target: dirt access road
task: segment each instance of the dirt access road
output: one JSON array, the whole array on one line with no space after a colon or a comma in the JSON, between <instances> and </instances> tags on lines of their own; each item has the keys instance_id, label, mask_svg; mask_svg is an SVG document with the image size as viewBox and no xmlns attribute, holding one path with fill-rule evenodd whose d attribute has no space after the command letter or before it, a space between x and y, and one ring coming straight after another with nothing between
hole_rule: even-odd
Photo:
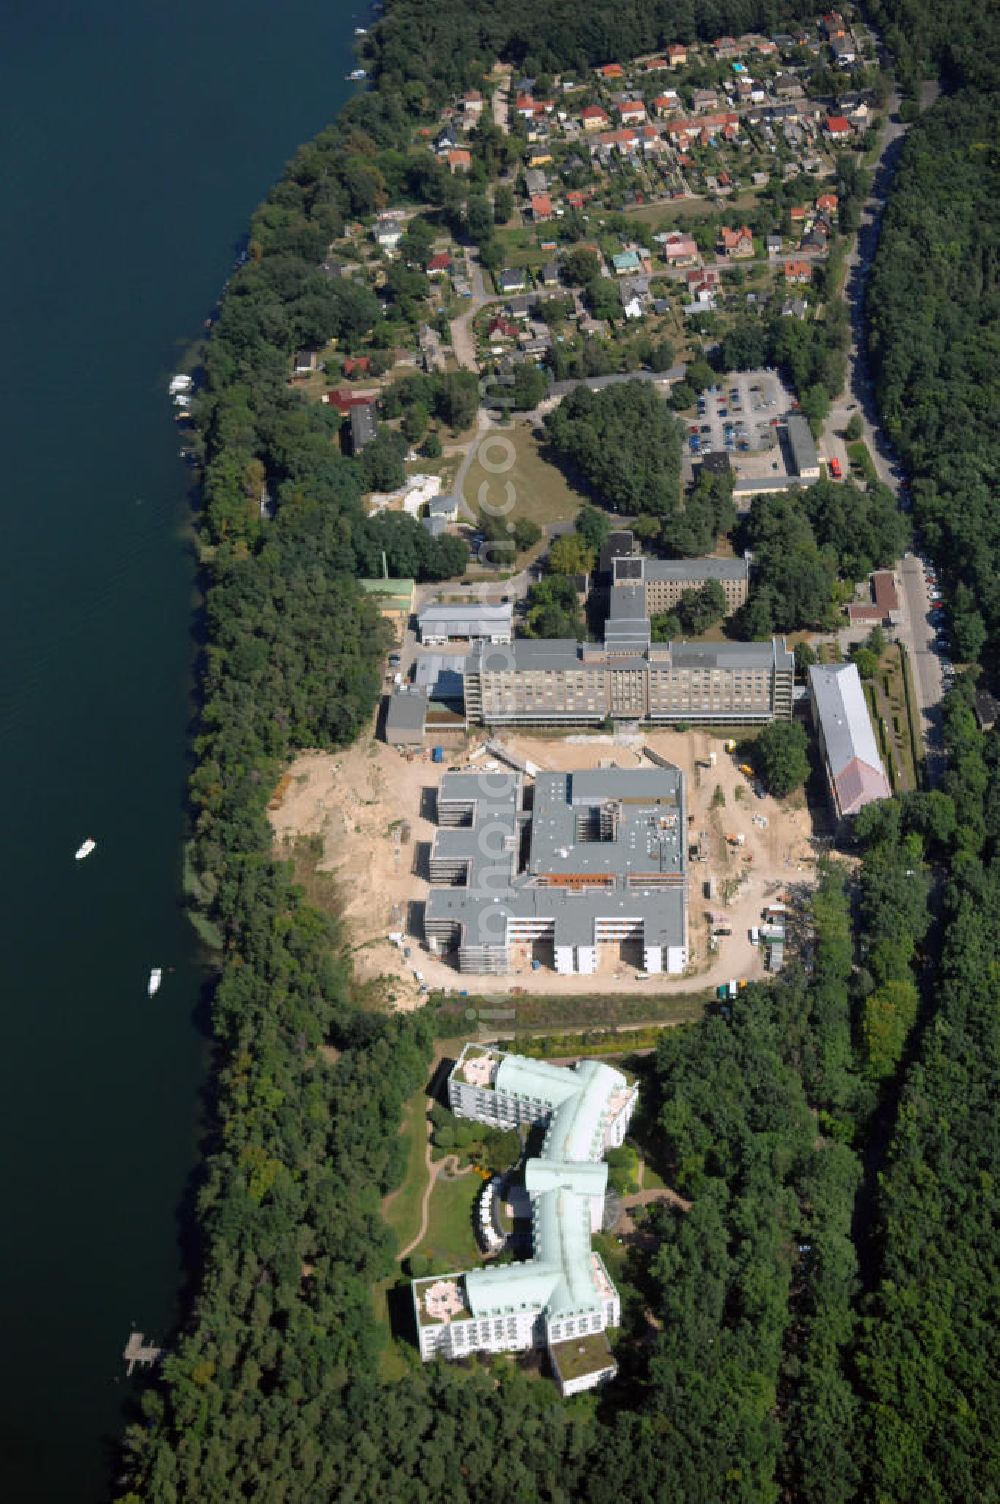
<instances>
[{"instance_id":1,"label":"dirt access road","mask_svg":"<svg viewBox=\"0 0 1000 1504\"><path fill-rule=\"evenodd\" d=\"M305 753L292 766L281 801L271 816L277 847L300 836L319 837L323 845L319 868L335 876L357 976L363 981L386 978L386 996L399 1010L420 1006L420 984L450 992L475 990L478 982L420 948L421 907L427 897L426 854L437 828L427 817L444 764L432 764L429 749L408 759L396 750L367 737L342 754ZM763 953L749 942L748 931L759 924L762 907L789 884L812 883L814 864L806 806L757 797L719 741L703 732L654 731L643 740L687 774L691 841L703 833L704 860L690 864L689 941L690 965L684 977L657 977L647 984L659 994L714 987L735 977L751 979L763 975ZM631 992L643 974L630 947L602 949L598 974L591 980L531 968L531 956L521 956L510 976L488 979L491 996L522 987L532 994L578 996L586 992ZM615 764L624 767L650 766L635 747L616 744L610 736L543 738L509 737L511 749L551 771ZM450 765L465 766L467 751L484 740L479 736L450 744L445 754ZM716 768L703 770L695 764L715 751ZM716 898L705 898L705 883L715 880ZM732 930L712 941L712 928ZM726 836L743 837L743 846L728 843ZM403 941L393 942L388 935L403 933Z\"/></svg>"}]
</instances>

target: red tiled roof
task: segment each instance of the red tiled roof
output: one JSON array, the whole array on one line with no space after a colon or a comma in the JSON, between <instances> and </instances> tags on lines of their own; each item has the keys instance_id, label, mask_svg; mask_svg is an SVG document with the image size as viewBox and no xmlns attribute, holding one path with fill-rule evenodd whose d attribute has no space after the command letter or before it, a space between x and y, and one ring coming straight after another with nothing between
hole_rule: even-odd
<instances>
[{"instance_id":1,"label":"red tiled roof","mask_svg":"<svg viewBox=\"0 0 1000 1504\"><path fill-rule=\"evenodd\" d=\"M845 134L850 132L850 125L848 120L845 116L839 115L828 117L825 124L826 131L831 134Z\"/></svg>"},{"instance_id":2,"label":"red tiled roof","mask_svg":"<svg viewBox=\"0 0 1000 1504\"><path fill-rule=\"evenodd\" d=\"M879 799L891 797L891 789L883 772L855 757L845 766L834 780L838 803L842 814L849 815L856 813L867 804Z\"/></svg>"},{"instance_id":3,"label":"red tiled roof","mask_svg":"<svg viewBox=\"0 0 1000 1504\"><path fill-rule=\"evenodd\" d=\"M533 217L537 220L552 217L553 207L549 193L532 194L531 201L531 209Z\"/></svg>"},{"instance_id":4,"label":"red tiled roof","mask_svg":"<svg viewBox=\"0 0 1000 1504\"><path fill-rule=\"evenodd\" d=\"M451 265L451 257L449 252L443 251L432 256L428 263L428 271L448 270Z\"/></svg>"}]
</instances>

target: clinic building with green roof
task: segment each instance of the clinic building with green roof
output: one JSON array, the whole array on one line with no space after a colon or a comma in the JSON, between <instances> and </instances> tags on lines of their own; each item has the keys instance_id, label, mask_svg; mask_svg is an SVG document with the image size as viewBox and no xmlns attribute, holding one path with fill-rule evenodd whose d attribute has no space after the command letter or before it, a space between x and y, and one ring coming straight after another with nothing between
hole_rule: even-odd
<instances>
[{"instance_id":1,"label":"clinic building with green roof","mask_svg":"<svg viewBox=\"0 0 1000 1504\"><path fill-rule=\"evenodd\" d=\"M561 1392L567 1396L610 1379L617 1369L604 1333L620 1323L620 1298L591 1239L602 1226L608 1173L604 1152L622 1144L637 1101L638 1087L610 1065L586 1060L571 1068L508 1053L491 1046L466 1044L448 1079L449 1103L456 1116L504 1127L545 1123L546 1129L540 1154L525 1163L524 1188L531 1205L532 1256L527 1260L416 1280L412 1287L421 1358L459 1358L478 1351L495 1352L547 1348ZM498 1194L495 1179L484 1186L483 1197Z\"/></svg>"}]
</instances>

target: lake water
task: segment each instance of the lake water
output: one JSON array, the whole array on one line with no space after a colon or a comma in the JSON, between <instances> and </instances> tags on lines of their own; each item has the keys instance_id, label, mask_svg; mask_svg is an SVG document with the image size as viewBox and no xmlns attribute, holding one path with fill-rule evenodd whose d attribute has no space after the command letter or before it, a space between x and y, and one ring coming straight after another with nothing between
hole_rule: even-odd
<instances>
[{"instance_id":1,"label":"lake water","mask_svg":"<svg viewBox=\"0 0 1000 1504\"><path fill-rule=\"evenodd\" d=\"M0 1496L10 1501L91 1501L107 1496L110 1451L128 1392L120 1353L132 1324L158 1338L170 1331L182 1273L181 1205L198 1156L198 1111L207 1053L197 1014L205 979L178 900L192 664L193 567L184 537L187 483L165 391L169 374L214 302L252 210L297 144L327 123L347 96L353 30L363 0L97 0L7 0L0 66L0 274L4 297L2 356L3 638L0 755L5 795L0 1097L3 1209L0 1239ZM169 969L155 1001L146 1000L146 977L154 963ZM89 834L100 844L88 862L74 863L73 850Z\"/></svg>"}]
</instances>

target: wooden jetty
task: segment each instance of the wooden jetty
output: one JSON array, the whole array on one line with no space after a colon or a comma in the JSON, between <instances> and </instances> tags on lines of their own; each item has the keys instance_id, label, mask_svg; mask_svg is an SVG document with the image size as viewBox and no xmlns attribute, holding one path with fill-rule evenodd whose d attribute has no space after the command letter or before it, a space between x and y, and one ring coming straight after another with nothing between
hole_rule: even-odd
<instances>
[{"instance_id":1,"label":"wooden jetty","mask_svg":"<svg viewBox=\"0 0 1000 1504\"><path fill-rule=\"evenodd\" d=\"M127 1377L131 1376L136 1365L147 1367L157 1363L163 1358L164 1349L148 1344L144 1344L143 1333L136 1331L132 1331L129 1337L123 1353L123 1357L127 1365Z\"/></svg>"}]
</instances>

